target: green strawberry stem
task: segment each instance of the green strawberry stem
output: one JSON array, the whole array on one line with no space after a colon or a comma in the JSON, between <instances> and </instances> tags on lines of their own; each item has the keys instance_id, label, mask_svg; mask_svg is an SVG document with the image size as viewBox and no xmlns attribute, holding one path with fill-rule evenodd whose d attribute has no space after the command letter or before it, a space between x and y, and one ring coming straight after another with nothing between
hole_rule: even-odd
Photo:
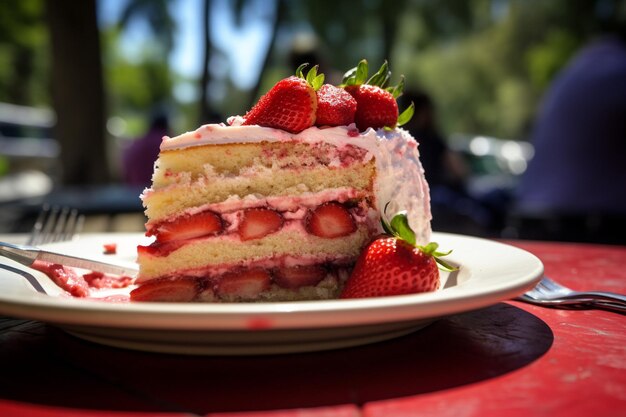
<instances>
[{"instance_id":1,"label":"green strawberry stem","mask_svg":"<svg viewBox=\"0 0 626 417\"><path fill-rule=\"evenodd\" d=\"M403 74L398 84L394 86L386 86L390 79L391 75L387 61L385 60L377 72L372 77L368 79L368 64L367 60L363 59L353 68L349 70L344 74L342 82L339 86L344 88L348 86L359 86L365 84L377 86L388 92L396 99L402 95L406 83ZM396 126L401 126L405 124L411 119L414 114L414 104L412 104L400 114L397 120ZM392 131L393 127L384 127Z\"/></svg>"},{"instance_id":2,"label":"green strawberry stem","mask_svg":"<svg viewBox=\"0 0 626 417\"><path fill-rule=\"evenodd\" d=\"M388 64L386 60L385 60L380 68L365 84L374 85L383 88L385 88L386 83L389 81L391 74L390 70L388 68Z\"/></svg>"},{"instance_id":3,"label":"green strawberry stem","mask_svg":"<svg viewBox=\"0 0 626 417\"><path fill-rule=\"evenodd\" d=\"M324 83L325 75L322 73L318 74L317 72L320 66L316 65L310 69L306 76L303 73L304 68L310 64L304 63L297 68L295 73L297 77L304 79L309 83L315 91L319 90Z\"/></svg>"},{"instance_id":4,"label":"green strawberry stem","mask_svg":"<svg viewBox=\"0 0 626 417\"><path fill-rule=\"evenodd\" d=\"M398 97L402 95L404 88L405 84L405 80L404 75L401 75L401 77L400 81L397 85L388 87L387 86L386 90L391 93L393 97L397 99Z\"/></svg>"},{"instance_id":5,"label":"green strawberry stem","mask_svg":"<svg viewBox=\"0 0 626 417\"><path fill-rule=\"evenodd\" d=\"M384 216L381 217L381 223L383 228L386 233L399 239L404 241L417 248L424 253L433 257L439 268L445 271L450 272L458 270L458 268L451 265L439 258L449 255L452 251L443 252L437 251L439 245L435 242L431 242L424 246L416 244L416 237L414 232L410 227L406 211L400 211L394 215L389 223L385 220ZM385 206L383 214L385 215L389 202Z\"/></svg>"},{"instance_id":6,"label":"green strawberry stem","mask_svg":"<svg viewBox=\"0 0 626 417\"><path fill-rule=\"evenodd\" d=\"M343 83L339 86L342 87L353 85L357 85L356 86L364 84L366 82L368 74L368 65L367 60L363 59L356 65L358 66L349 70L344 74L342 82Z\"/></svg>"},{"instance_id":7,"label":"green strawberry stem","mask_svg":"<svg viewBox=\"0 0 626 417\"><path fill-rule=\"evenodd\" d=\"M400 115L399 115L397 123L398 126L401 126L407 123L413 117L415 108L413 101Z\"/></svg>"}]
</instances>

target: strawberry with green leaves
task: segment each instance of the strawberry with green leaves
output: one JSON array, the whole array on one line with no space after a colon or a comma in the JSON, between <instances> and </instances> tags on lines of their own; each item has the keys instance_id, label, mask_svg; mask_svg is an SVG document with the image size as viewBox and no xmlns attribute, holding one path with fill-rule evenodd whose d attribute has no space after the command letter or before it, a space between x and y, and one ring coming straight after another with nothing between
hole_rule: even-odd
<instances>
[{"instance_id":1,"label":"strawberry with green leaves","mask_svg":"<svg viewBox=\"0 0 626 417\"><path fill-rule=\"evenodd\" d=\"M408 223L406 212L401 212L394 216L389 225L383 220L383 227L389 236L382 236L371 242L361 254L352 273L341 294L341 298L345 299L410 294L435 291L439 286L439 268L451 271L456 269L439 258L450 253L437 252L438 244L433 242L424 246L416 245L415 236Z\"/></svg>"},{"instance_id":2,"label":"strawberry with green leaves","mask_svg":"<svg viewBox=\"0 0 626 417\"><path fill-rule=\"evenodd\" d=\"M314 125L316 119L317 105L317 97L316 92L324 82L324 74L317 74L317 66L313 67L305 77L302 71L307 64L302 64L296 71L296 76L291 76L280 81L262 97L244 117L244 125L257 125L281 129L293 133L298 133Z\"/></svg>"},{"instance_id":3,"label":"strawberry with green leaves","mask_svg":"<svg viewBox=\"0 0 626 417\"><path fill-rule=\"evenodd\" d=\"M375 129L386 128L392 129L409 121L414 111L413 103L400 115L396 100L402 93L404 86L404 77L397 86L387 86L391 75L386 60L381 67L372 77L368 79L368 62L362 59L356 67L345 73L342 85L345 90L353 96L357 104L355 122L359 130L363 131L370 127Z\"/></svg>"}]
</instances>

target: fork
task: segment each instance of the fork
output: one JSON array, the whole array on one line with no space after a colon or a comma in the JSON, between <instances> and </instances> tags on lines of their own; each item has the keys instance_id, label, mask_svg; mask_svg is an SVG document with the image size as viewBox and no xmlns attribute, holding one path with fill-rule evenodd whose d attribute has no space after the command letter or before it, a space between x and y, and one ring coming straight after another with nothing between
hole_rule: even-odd
<instances>
[{"instance_id":1,"label":"fork","mask_svg":"<svg viewBox=\"0 0 626 417\"><path fill-rule=\"evenodd\" d=\"M82 228L84 216L80 215L73 209L44 206L39 214L26 245L18 245L4 242L0 242L0 256L8 258L28 267L32 267L33 263L38 260L86 269L90 269L120 275L134 276L137 272L135 268L111 264L94 260L42 250L34 246L35 245L71 240ZM46 293L36 277L28 272L0 263L0 268L21 275L39 292Z\"/></svg>"},{"instance_id":2,"label":"fork","mask_svg":"<svg viewBox=\"0 0 626 417\"><path fill-rule=\"evenodd\" d=\"M27 241L27 245L32 246L37 246L43 244L72 240L82 229L84 222L84 216L78 214L78 210L65 207L60 208L56 206L51 207L47 205L44 205L37 218Z\"/></svg>"},{"instance_id":3,"label":"fork","mask_svg":"<svg viewBox=\"0 0 626 417\"><path fill-rule=\"evenodd\" d=\"M616 293L597 291L575 291L556 282L545 276L533 289L516 298L518 300L543 306L562 307L573 308L571 307L603 308L622 312L626 312L626 296Z\"/></svg>"},{"instance_id":4,"label":"fork","mask_svg":"<svg viewBox=\"0 0 626 417\"><path fill-rule=\"evenodd\" d=\"M77 210L64 207L60 208L56 206L51 207L45 203L38 215L27 240L27 245L32 246L71 240L81 231L84 223L84 215L79 215ZM0 264L0 269L4 269L22 276L34 287L36 291L46 294L46 292L39 281L31 274L26 271L6 265Z\"/></svg>"}]
</instances>

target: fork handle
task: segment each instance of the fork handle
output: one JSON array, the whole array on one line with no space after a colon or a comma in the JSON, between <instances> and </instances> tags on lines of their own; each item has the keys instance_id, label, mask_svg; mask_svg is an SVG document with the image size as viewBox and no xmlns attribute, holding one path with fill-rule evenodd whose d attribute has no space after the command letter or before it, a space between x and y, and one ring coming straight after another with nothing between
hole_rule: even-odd
<instances>
[{"instance_id":1,"label":"fork handle","mask_svg":"<svg viewBox=\"0 0 626 417\"><path fill-rule=\"evenodd\" d=\"M594 307L605 310L616 312L623 314L626 314L626 305L624 305L616 303L600 301L597 301L592 304Z\"/></svg>"},{"instance_id":2,"label":"fork handle","mask_svg":"<svg viewBox=\"0 0 626 417\"><path fill-rule=\"evenodd\" d=\"M581 292L577 292L567 295L562 296L561 298L570 299L578 299L582 298L600 300L608 302L626 307L626 296L621 294L609 292L595 291L583 291Z\"/></svg>"}]
</instances>

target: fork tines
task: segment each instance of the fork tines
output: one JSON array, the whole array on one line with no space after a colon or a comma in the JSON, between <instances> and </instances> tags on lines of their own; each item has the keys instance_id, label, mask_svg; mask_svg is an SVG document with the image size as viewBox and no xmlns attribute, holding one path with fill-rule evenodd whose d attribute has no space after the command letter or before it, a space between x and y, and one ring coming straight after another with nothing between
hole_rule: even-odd
<instances>
[{"instance_id":1,"label":"fork tines","mask_svg":"<svg viewBox=\"0 0 626 417\"><path fill-rule=\"evenodd\" d=\"M61 208L57 206L50 207L45 204L39 214L31 232L28 242L29 245L38 245L62 241L69 240L81 230L84 219L84 215L79 215L77 210L65 207Z\"/></svg>"}]
</instances>

